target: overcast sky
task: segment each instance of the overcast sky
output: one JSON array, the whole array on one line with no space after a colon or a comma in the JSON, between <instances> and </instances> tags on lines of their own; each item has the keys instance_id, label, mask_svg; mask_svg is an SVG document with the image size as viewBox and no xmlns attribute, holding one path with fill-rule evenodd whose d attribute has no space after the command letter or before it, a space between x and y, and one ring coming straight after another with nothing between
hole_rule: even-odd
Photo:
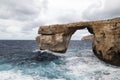
<instances>
[{"instance_id":1,"label":"overcast sky","mask_svg":"<svg viewBox=\"0 0 120 80\"><path fill-rule=\"evenodd\" d=\"M120 15L120 0L0 0L0 39L35 39L35 38L37 35L38 29L40 25L60 24L64 23L68 23L72 22L96 20L113 18L115 17L119 17ZM79 31L78 31L73 35L72 39L78 39L78 40L82 37L80 36L88 35L87 29L82 31L81 30Z\"/></svg>"}]
</instances>

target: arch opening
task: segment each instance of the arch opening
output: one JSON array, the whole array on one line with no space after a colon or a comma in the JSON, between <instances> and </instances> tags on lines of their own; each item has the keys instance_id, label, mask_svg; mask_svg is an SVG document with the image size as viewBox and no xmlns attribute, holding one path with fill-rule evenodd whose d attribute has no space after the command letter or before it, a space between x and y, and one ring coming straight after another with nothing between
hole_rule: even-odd
<instances>
[{"instance_id":1,"label":"arch opening","mask_svg":"<svg viewBox=\"0 0 120 80\"><path fill-rule=\"evenodd\" d=\"M82 30L80 29L76 30L72 36L71 35L71 40L80 40L85 36L91 35L91 34L88 30L87 28L83 29Z\"/></svg>"}]
</instances>

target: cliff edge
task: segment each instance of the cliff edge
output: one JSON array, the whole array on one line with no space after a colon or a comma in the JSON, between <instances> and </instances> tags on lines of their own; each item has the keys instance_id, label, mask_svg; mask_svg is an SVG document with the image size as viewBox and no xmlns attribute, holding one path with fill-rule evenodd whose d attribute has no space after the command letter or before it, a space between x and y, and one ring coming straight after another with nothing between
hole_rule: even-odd
<instances>
[{"instance_id":1,"label":"cliff edge","mask_svg":"<svg viewBox=\"0 0 120 80\"><path fill-rule=\"evenodd\" d=\"M80 22L65 24L60 24L44 26L40 26L38 33L41 35L36 38L36 39L39 45L40 49L45 50L45 49L56 52L64 53L67 49L70 39L72 35L76 30L81 29L87 28L90 33L94 35L93 42L93 51L96 56L100 59L111 64L115 65L120 66L120 19L119 17L117 18L106 20L94 21Z\"/></svg>"}]
</instances>

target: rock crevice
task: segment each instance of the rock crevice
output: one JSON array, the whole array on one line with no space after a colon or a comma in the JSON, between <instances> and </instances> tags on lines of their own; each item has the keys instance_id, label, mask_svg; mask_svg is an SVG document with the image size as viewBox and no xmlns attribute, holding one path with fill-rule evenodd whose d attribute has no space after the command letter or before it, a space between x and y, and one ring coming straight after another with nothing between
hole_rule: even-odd
<instances>
[{"instance_id":1,"label":"rock crevice","mask_svg":"<svg viewBox=\"0 0 120 80\"><path fill-rule=\"evenodd\" d=\"M72 35L77 30L87 28L90 33L94 35L93 40L93 51L96 56L102 60L111 64L120 66L120 18L115 18L113 19L106 20L94 21L80 22L65 24L60 24L44 26L40 26L38 33L41 35L36 38L36 39L39 45L40 49L44 50L46 49L51 51L63 53L66 52L70 39Z\"/></svg>"}]
</instances>

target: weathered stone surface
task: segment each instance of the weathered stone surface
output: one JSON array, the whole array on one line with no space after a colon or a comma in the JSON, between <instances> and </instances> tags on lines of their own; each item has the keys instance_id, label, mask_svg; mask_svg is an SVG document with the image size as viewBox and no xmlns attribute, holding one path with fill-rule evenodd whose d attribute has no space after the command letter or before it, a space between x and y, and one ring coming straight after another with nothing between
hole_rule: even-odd
<instances>
[{"instance_id":1,"label":"weathered stone surface","mask_svg":"<svg viewBox=\"0 0 120 80\"><path fill-rule=\"evenodd\" d=\"M84 36L80 39L83 40L93 40L94 39L94 35L86 35L88 36Z\"/></svg>"},{"instance_id":2,"label":"weathered stone surface","mask_svg":"<svg viewBox=\"0 0 120 80\"><path fill-rule=\"evenodd\" d=\"M87 28L90 33L94 35L93 44L93 51L96 56L102 60L111 64L120 66L120 18L115 18L113 19L97 21L83 22L72 23L68 24L61 24L46 26L41 26L38 33L41 35L36 38L36 39L41 49L45 50L43 49L51 50L51 51L64 53L67 49L70 39L72 35L76 30L81 29Z\"/></svg>"}]
</instances>

